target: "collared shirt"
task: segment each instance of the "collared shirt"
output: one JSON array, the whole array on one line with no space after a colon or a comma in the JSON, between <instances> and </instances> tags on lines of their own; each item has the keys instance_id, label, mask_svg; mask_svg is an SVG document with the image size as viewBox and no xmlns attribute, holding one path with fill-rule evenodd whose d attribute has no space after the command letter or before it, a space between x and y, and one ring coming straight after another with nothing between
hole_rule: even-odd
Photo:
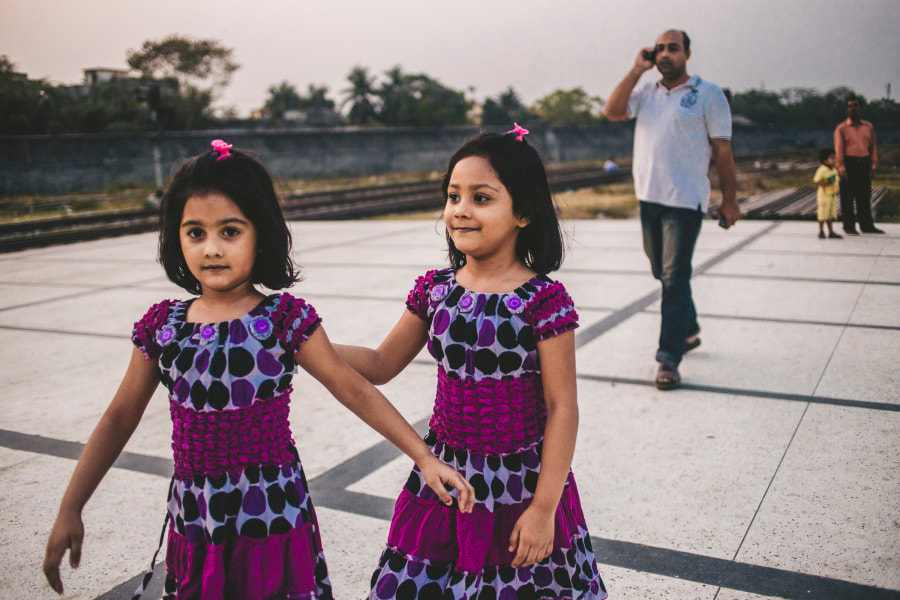
<instances>
[{"instance_id":1,"label":"collared shirt","mask_svg":"<svg viewBox=\"0 0 900 600\"><path fill-rule=\"evenodd\" d=\"M669 90L660 82L650 82L633 91L628 102L629 118L636 118L632 172L634 177L636 197L641 200L671 206L706 212L709 204L710 186L708 171L712 148L710 139L730 139L732 132L731 112L725 95L719 87L693 75L686 83Z\"/></svg>"},{"instance_id":2,"label":"collared shirt","mask_svg":"<svg viewBox=\"0 0 900 600\"><path fill-rule=\"evenodd\" d=\"M877 165L877 152L874 128L871 122L861 120L855 125L849 117L837 126L834 133L834 147L836 155L836 165L839 169L844 167L844 156L861 158L870 157L872 168Z\"/></svg>"}]
</instances>

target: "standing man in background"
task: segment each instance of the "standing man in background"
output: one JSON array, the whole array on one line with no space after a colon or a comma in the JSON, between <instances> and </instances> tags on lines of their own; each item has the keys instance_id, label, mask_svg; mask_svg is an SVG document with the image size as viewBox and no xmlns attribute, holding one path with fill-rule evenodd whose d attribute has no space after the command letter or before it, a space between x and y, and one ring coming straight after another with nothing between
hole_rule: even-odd
<instances>
[{"instance_id":1,"label":"standing man in background","mask_svg":"<svg viewBox=\"0 0 900 600\"><path fill-rule=\"evenodd\" d=\"M613 121L636 118L632 169L636 195L640 202L644 249L650 261L652 273L662 284L662 322L656 359L658 364L655 382L658 389L676 389L681 383L678 367L685 352L700 345L697 316L691 293L692 257L704 214L708 209L710 190L708 175L710 157L714 152L721 190L720 225L727 229L741 217L736 197L736 176L730 141L732 132L731 113L726 97L718 86L686 73L686 64L691 55L690 38L683 30L669 30L660 35L655 46L641 49L628 73L613 91L603 109L604 116ZM655 66L663 78L634 89L642 75Z\"/></svg>"},{"instance_id":2,"label":"standing man in background","mask_svg":"<svg viewBox=\"0 0 900 600\"><path fill-rule=\"evenodd\" d=\"M877 153L874 128L871 122L860 119L861 101L856 95L847 99L847 119L838 125L834 133L834 148L836 156L836 165L840 175L841 215L845 234L858 235L855 222L859 222L860 231L864 233L882 234L885 232L875 227L871 209L871 173L875 171L877 162Z\"/></svg>"}]
</instances>

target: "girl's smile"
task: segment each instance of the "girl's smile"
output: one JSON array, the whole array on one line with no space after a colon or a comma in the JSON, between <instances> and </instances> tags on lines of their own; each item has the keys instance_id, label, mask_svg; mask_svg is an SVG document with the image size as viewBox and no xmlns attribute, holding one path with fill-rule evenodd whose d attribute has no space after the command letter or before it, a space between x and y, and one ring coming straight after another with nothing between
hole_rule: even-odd
<instances>
[{"instance_id":1,"label":"girl's smile","mask_svg":"<svg viewBox=\"0 0 900 600\"><path fill-rule=\"evenodd\" d=\"M514 212L512 198L487 159L477 156L470 156L461 160L454 166L449 183L444 214L444 223L457 249L467 255L469 259L480 260L496 257L515 256L515 246L519 229L528 224L528 219L518 217Z\"/></svg>"}]
</instances>

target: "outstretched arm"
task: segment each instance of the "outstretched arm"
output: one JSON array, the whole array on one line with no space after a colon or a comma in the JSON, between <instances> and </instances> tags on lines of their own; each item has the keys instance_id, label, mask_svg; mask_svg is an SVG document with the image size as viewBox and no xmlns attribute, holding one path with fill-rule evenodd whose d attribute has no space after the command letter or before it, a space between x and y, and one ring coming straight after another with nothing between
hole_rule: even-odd
<instances>
[{"instance_id":1,"label":"outstretched arm","mask_svg":"<svg viewBox=\"0 0 900 600\"><path fill-rule=\"evenodd\" d=\"M555 515L572 462L578 423L577 392L576 388L574 331L568 331L557 336L538 342L538 352L547 413L540 472L534 499L515 525L510 541L510 551L516 551L512 567L526 566L539 562L548 556L553 550Z\"/></svg>"},{"instance_id":2,"label":"outstretched arm","mask_svg":"<svg viewBox=\"0 0 900 600\"><path fill-rule=\"evenodd\" d=\"M635 62L627 74L610 95L602 110L605 117L611 121L622 121L628 118L627 104L631 94L644 72L651 69L654 63L644 57L644 53L652 51L652 46L640 50L636 57Z\"/></svg>"},{"instance_id":3,"label":"outstretched arm","mask_svg":"<svg viewBox=\"0 0 900 600\"><path fill-rule=\"evenodd\" d=\"M473 488L459 472L437 459L416 432L390 402L370 383L342 359L330 342L323 328L319 327L300 347L295 356L296 362L321 383L345 406L415 461L421 471L426 482L447 506L452 504L452 498L444 486L448 484L457 490L459 510L471 513L475 497Z\"/></svg>"},{"instance_id":4,"label":"outstretched arm","mask_svg":"<svg viewBox=\"0 0 900 600\"><path fill-rule=\"evenodd\" d=\"M118 456L139 423L149 401L159 382L159 374L156 362L147 360L138 349L134 347L128 369L113 399L91 435L83 450L62 500L57 518L50 533L43 563L43 570L52 588L58 593L63 594L63 586L60 578L59 564L68 549L71 568L77 568L80 562L83 533L81 514L84 506Z\"/></svg>"},{"instance_id":5,"label":"outstretched arm","mask_svg":"<svg viewBox=\"0 0 900 600\"><path fill-rule=\"evenodd\" d=\"M408 311L404 311L403 315L379 347L374 349L357 346L334 344L334 348L343 360L370 382L376 385L387 383L403 370L421 350L426 340L426 330L425 321Z\"/></svg>"}]
</instances>

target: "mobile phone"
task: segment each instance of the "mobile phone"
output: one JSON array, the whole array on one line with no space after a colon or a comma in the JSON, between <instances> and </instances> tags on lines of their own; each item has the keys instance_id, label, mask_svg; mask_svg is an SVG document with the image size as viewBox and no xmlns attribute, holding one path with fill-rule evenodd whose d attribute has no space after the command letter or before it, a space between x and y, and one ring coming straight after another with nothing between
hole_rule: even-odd
<instances>
[{"instance_id":1,"label":"mobile phone","mask_svg":"<svg viewBox=\"0 0 900 600\"><path fill-rule=\"evenodd\" d=\"M654 47L654 49L649 51L645 50L643 51L643 55L644 59L654 64L655 64L656 54L657 56L657 51Z\"/></svg>"},{"instance_id":2,"label":"mobile phone","mask_svg":"<svg viewBox=\"0 0 900 600\"><path fill-rule=\"evenodd\" d=\"M721 228L726 229L728 228L727 222L725 217L721 216L718 221L718 224Z\"/></svg>"}]
</instances>

